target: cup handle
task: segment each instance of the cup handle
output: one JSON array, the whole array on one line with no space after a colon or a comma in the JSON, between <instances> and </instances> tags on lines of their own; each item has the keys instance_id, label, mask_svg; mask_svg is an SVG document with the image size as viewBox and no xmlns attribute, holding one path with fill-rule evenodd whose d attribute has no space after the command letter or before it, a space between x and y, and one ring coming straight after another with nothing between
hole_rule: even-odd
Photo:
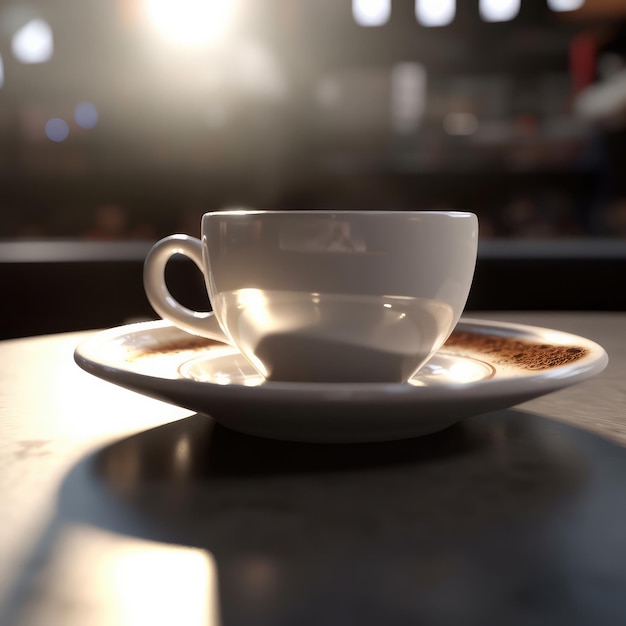
<instances>
[{"instance_id":1,"label":"cup handle","mask_svg":"<svg viewBox=\"0 0 626 626\"><path fill-rule=\"evenodd\" d=\"M204 274L201 240L187 235L172 235L159 241L152 247L145 260L143 274L144 288L148 299L152 307L162 318L170 321L178 327L192 334L232 344L221 328L217 319L213 313L208 311L196 311L188 308L181 304L172 296L167 287L165 279L165 268L170 258L175 254L181 254L191 259Z\"/></svg>"}]
</instances>

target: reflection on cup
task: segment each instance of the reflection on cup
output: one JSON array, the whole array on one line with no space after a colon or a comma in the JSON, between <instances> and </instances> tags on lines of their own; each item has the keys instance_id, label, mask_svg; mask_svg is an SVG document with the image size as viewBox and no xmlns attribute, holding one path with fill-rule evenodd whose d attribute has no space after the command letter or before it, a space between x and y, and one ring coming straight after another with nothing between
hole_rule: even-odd
<instances>
[{"instance_id":1,"label":"reflection on cup","mask_svg":"<svg viewBox=\"0 0 626 626\"><path fill-rule=\"evenodd\" d=\"M367 251L363 237L358 232L354 232L352 223L346 220L326 219L317 219L303 224L301 220L287 221L281 229L280 234L280 249L286 251L309 253L343 252L348 253L363 252Z\"/></svg>"}]
</instances>

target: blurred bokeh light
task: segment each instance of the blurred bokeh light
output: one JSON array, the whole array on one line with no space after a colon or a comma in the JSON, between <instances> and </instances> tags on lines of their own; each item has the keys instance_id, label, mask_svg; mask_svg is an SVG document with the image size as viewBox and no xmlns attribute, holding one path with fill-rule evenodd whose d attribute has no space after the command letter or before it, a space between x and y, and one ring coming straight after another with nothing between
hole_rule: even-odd
<instances>
[{"instance_id":1,"label":"blurred bokeh light","mask_svg":"<svg viewBox=\"0 0 626 626\"><path fill-rule=\"evenodd\" d=\"M366 27L372 27L381 26L389 20L391 12L391 0L352 0L352 13L357 24Z\"/></svg>"},{"instance_id":2,"label":"blurred bokeh light","mask_svg":"<svg viewBox=\"0 0 626 626\"><path fill-rule=\"evenodd\" d=\"M57 142L65 141L69 135L69 127L66 121L60 118L53 118L46 122L45 129L46 136L52 141Z\"/></svg>"},{"instance_id":3,"label":"blurred bokeh light","mask_svg":"<svg viewBox=\"0 0 626 626\"><path fill-rule=\"evenodd\" d=\"M456 0L416 0L416 16L418 20L422 25L432 27L445 26L451 23L454 19L456 12Z\"/></svg>"},{"instance_id":4,"label":"blurred bokeh light","mask_svg":"<svg viewBox=\"0 0 626 626\"><path fill-rule=\"evenodd\" d=\"M488 22L499 22L512 20L519 13L521 0L479 0L479 8L481 17Z\"/></svg>"},{"instance_id":5,"label":"blurred bokeh light","mask_svg":"<svg viewBox=\"0 0 626 626\"><path fill-rule=\"evenodd\" d=\"M81 102L75 107L74 118L78 126L84 129L92 129L98 124L98 112L94 104L90 102Z\"/></svg>"},{"instance_id":6,"label":"blurred bokeh light","mask_svg":"<svg viewBox=\"0 0 626 626\"><path fill-rule=\"evenodd\" d=\"M33 19L20 28L13 36L11 44L13 53L16 59L21 62L27 64L44 63L48 61L52 58L54 47L52 30L49 24L45 20L39 19Z\"/></svg>"}]
</instances>

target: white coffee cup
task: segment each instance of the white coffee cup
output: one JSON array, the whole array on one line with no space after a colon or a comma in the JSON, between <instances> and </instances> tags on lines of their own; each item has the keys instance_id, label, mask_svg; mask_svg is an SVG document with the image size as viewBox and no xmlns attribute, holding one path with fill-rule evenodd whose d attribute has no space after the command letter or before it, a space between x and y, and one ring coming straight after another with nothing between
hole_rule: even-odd
<instances>
[{"instance_id":1,"label":"white coffee cup","mask_svg":"<svg viewBox=\"0 0 626 626\"><path fill-rule=\"evenodd\" d=\"M271 381L400 382L408 380L443 344L456 325L465 305L473 278L477 253L478 223L475 214L463 212L353 211L280 211L240 210L206 213L202 219L202 241L186 235L172 235L156 243L145 260L144 283L148 299L157 313L191 334L224 339L238 348L259 372ZM165 283L165 267L171 256L177 253L188 256L203 273L214 314L187 309L172 297Z\"/></svg>"}]
</instances>

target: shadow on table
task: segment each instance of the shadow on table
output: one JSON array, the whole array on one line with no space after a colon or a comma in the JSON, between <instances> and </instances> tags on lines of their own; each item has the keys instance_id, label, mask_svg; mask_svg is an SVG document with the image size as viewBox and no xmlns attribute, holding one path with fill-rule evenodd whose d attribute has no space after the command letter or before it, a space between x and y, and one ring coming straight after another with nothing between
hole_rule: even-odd
<instances>
[{"instance_id":1,"label":"shadow on table","mask_svg":"<svg viewBox=\"0 0 626 626\"><path fill-rule=\"evenodd\" d=\"M576 489L586 476L586 462L579 452L522 414L510 410L486 420L467 421L434 435L397 442L337 445L282 442L239 434L198 415L135 435L102 449L68 475L59 496L59 510L80 521L155 540L204 548L221 557L254 551L283 556L339 550L405 549L409 546L484 532L525 514L542 513Z\"/></svg>"},{"instance_id":2,"label":"shadow on table","mask_svg":"<svg viewBox=\"0 0 626 626\"><path fill-rule=\"evenodd\" d=\"M198 548L208 551L217 563L222 624L257 623L295 624L338 623L430 623L453 624L516 623L585 624L601 614L611 616L626 591L626 543L622 537L626 519L623 495L626 461L623 449L593 435L529 414L510 409L468 420L435 435L404 441L372 444L324 445L272 441L235 433L197 415L119 441L84 459L69 472L59 492L57 518L49 532L53 534L64 524L76 522L143 539ZM269 603L250 601L251 566L282 572Z\"/></svg>"}]
</instances>

